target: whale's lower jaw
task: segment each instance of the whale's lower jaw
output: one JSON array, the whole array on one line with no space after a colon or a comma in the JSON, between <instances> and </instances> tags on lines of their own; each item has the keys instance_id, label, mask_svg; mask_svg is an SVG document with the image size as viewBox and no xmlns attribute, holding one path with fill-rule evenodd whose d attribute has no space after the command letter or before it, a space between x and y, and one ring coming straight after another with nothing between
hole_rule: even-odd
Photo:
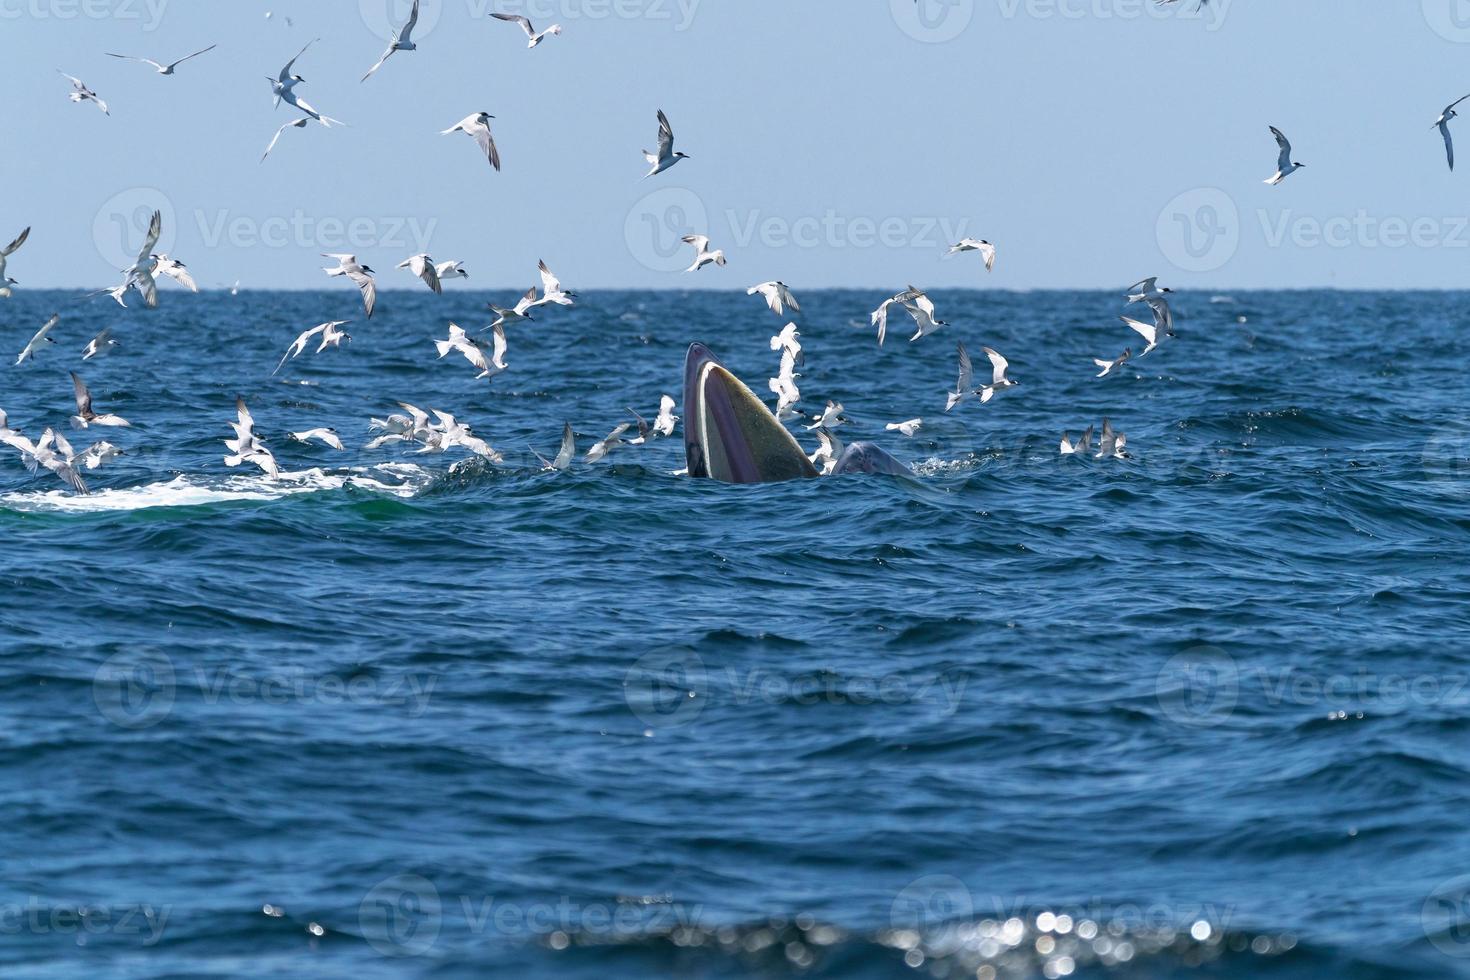
<instances>
[{"instance_id":1,"label":"whale's lower jaw","mask_svg":"<svg viewBox=\"0 0 1470 980\"><path fill-rule=\"evenodd\" d=\"M688 472L691 477L704 477L727 483L761 483L813 478L819 474L792 435L749 388L723 367L704 344L694 343L688 351L685 368L684 427Z\"/></svg>"}]
</instances>

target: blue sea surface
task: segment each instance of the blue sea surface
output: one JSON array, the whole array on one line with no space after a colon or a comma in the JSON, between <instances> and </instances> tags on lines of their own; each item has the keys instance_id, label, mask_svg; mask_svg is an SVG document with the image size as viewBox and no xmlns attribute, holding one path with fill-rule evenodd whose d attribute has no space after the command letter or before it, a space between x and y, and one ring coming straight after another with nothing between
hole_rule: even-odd
<instances>
[{"instance_id":1,"label":"blue sea surface","mask_svg":"<svg viewBox=\"0 0 1470 980\"><path fill-rule=\"evenodd\" d=\"M4 304L3 351L17 352L54 309L63 320L35 363L0 368L0 406L28 437L55 425L79 448L105 436L129 454L92 474L86 498L0 448L0 690L7 722L0 764L0 973L7 977L322 976L389 977L1470 977L1470 427L1465 362L1470 294L1328 292L1180 294L1177 338L1101 380L1090 360L1138 348L1118 293L936 292L943 331L912 344L900 327L878 348L867 315L889 290L801 292L804 406L839 400L853 421L839 435L874 440L914 468L914 479L856 476L754 487L685 479L681 437L617 449L604 462L543 474L529 449L551 456L566 420L582 449L679 388L687 345L703 340L763 397L778 360L767 341L784 323L743 292L595 292L509 329L509 371L489 383L430 344L453 320L473 331L511 291L385 292L368 322L353 290L189 295L169 285L151 313L64 293L21 292ZM362 445L398 400L453 413L502 452L504 463ZM1004 352L1021 387L944 414L958 340ZM286 478L223 466L236 395L245 397ZM1132 459L1061 458L1057 442L1109 416ZM71 369L134 429L72 432ZM295 334L327 318L350 318L351 344L274 367ZM286 433L329 424L349 449L290 443ZM120 347L82 364L85 342L111 324ZM925 424L912 440L883 427L916 416Z\"/></svg>"}]
</instances>

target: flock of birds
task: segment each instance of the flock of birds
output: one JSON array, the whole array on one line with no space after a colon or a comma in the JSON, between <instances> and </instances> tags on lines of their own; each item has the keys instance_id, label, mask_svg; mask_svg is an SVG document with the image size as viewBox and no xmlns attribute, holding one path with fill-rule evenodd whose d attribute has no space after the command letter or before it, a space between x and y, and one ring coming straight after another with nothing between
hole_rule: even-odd
<instances>
[{"instance_id":1,"label":"flock of birds","mask_svg":"<svg viewBox=\"0 0 1470 980\"><path fill-rule=\"evenodd\" d=\"M476 371L475 379L491 381L509 368L507 328L532 321L538 308L575 306L576 298L542 260L538 265L541 286L533 286L510 307L488 304L496 319L488 327L488 347L451 321L445 338L432 340L441 360L457 353ZM801 412L800 371L805 361L798 325L794 318L770 339L770 349L780 355L778 371L768 382L780 421L805 420L819 444L809 459L824 473L834 468L844 449L838 430L850 420L835 400L809 416ZM400 412L369 420L369 431L377 433L364 449L413 444L419 453L441 453L456 448L499 464L504 456L451 413L398 402ZM78 452L59 431L49 427L34 441L10 426L0 410L0 443L18 451L31 473L45 468L78 492L88 492L82 473L100 468L124 452L104 439ZM122 282L89 295L107 294L123 307L135 292L149 310L159 306L159 280L166 277L197 293L197 285L185 263L157 251L163 216L155 211L134 262L122 272ZM1152 323L1121 315L1120 320L1145 343L1137 356L1129 346L1116 356L1093 358L1100 379L1114 375L1133 358L1149 355L1175 335L1167 289L1152 276L1128 288L1127 304L1144 304L1152 311ZM947 392L946 413L972 400L985 405L1000 393L1019 386L1005 357L992 347L981 347L991 369L988 383L977 384L969 351L959 342L956 390ZM276 108L285 103L302 114L278 128L261 158L263 163L286 131L316 124L328 129L345 124L311 106L297 90L306 81L294 67L318 39L311 40L275 76L267 76ZM678 421L674 397L664 394L652 423L630 408L633 421L622 423L588 449L583 458L595 463L622 445L641 445L673 434ZM925 291L911 285L882 301L869 317L880 346L885 342L890 316L899 310L913 320L915 342L947 326ZM234 437L226 440L226 466L254 465L275 480L284 475L242 398L237 400ZM305 330L287 347L273 374L313 347L315 356L351 342L347 321L334 319ZM1060 453L1065 456L1093 454L1098 459L1128 459L1126 437L1104 418L1097 451L1092 451L1093 425L1074 440L1069 431L1061 436ZM330 253L335 265L323 268L328 277L345 278L359 290L366 318L372 318L377 300L376 272L351 253ZM421 252L397 264L439 295L446 280L470 277L460 260L439 261ZM659 176L691 156L675 149L674 130L665 112L658 110L657 151L642 151L649 168L643 179ZM502 165L487 112L481 110L442 131L444 135L462 133L473 138L488 164L498 172ZM130 427L125 419L93 410L92 394L74 371L75 427ZM394 33L388 47L361 79L365 83L397 54L418 50L414 38L421 4L415 0L407 19ZM767 281L747 289L782 320L802 310L785 282ZM688 273L727 265L727 254L702 233L682 238L694 252ZM1276 172L1265 182L1275 186L1302 168L1284 132L1271 126L1279 151ZM494 18L520 27L531 50L563 31L557 24L538 31L526 16L493 13ZM15 365L25 364L52 343L61 316L53 314L21 351ZM567 423L558 452L550 460L531 450L545 470L565 470L576 457L576 437ZM213 44L170 63L108 52L108 56L149 65L159 76L174 76L181 66L216 49ZM6 274L8 260L28 241L29 226L0 251L0 298L10 297L17 282ZM949 247L949 254L976 253L988 271L994 268L997 248L986 239L967 238ZM327 426L289 433L294 442L316 441L340 452L346 448L337 432ZM1442 135L1449 165L1455 167L1450 124L1466 96L1446 106L1434 124ZM110 115L107 103L81 79L61 72L72 83L71 102L91 102ZM108 328L91 340L81 355L85 362L117 346ZM885 429L913 438L926 423L923 417L887 423Z\"/></svg>"}]
</instances>

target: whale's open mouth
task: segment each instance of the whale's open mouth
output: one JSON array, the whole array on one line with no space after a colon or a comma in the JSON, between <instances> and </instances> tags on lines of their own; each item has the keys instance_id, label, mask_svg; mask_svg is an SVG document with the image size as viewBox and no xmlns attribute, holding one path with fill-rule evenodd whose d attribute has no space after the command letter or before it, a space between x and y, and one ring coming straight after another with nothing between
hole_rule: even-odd
<instances>
[{"instance_id":1,"label":"whale's open mouth","mask_svg":"<svg viewBox=\"0 0 1470 980\"><path fill-rule=\"evenodd\" d=\"M691 477L705 477L728 483L764 483L816 477L818 473L797 441L751 390L725 368L705 345L695 342L688 351L685 368L684 425L688 471Z\"/></svg>"}]
</instances>

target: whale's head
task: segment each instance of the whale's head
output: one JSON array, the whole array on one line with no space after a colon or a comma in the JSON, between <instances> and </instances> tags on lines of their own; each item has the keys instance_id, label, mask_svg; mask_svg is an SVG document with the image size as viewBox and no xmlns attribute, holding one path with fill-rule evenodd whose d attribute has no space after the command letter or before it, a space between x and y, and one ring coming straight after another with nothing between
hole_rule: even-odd
<instances>
[{"instance_id":1,"label":"whale's head","mask_svg":"<svg viewBox=\"0 0 1470 980\"><path fill-rule=\"evenodd\" d=\"M793 436L747 386L727 370L704 344L694 342L687 352L684 383L684 427L688 472L691 477L705 477L728 483L764 483L817 477L817 471Z\"/></svg>"}]
</instances>

